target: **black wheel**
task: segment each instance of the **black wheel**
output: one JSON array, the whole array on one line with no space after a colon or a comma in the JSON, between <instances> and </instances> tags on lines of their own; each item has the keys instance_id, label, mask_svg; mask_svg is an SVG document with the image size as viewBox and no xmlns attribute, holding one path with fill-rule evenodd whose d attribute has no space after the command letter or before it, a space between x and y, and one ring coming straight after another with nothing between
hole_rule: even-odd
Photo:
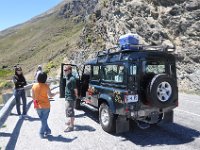
<instances>
[{"instance_id":1,"label":"black wheel","mask_svg":"<svg viewBox=\"0 0 200 150\"><path fill-rule=\"evenodd\" d=\"M147 89L147 98L153 106L157 106L157 107L161 108L169 106L177 100L178 100L178 91L177 86L175 80L167 75L161 74L157 75L151 80L151 81Z\"/></svg>"},{"instance_id":2,"label":"black wheel","mask_svg":"<svg viewBox=\"0 0 200 150\"><path fill-rule=\"evenodd\" d=\"M80 110L81 108L81 104L80 106L81 100L80 99L76 99L75 104L75 109Z\"/></svg>"},{"instance_id":3,"label":"black wheel","mask_svg":"<svg viewBox=\"0 0 200 150\"><path fill-rule=\"evenodd\" d=\"M103 103L100 105L99 112L99 120L102 127L104 131L109 132L107 133L111 133L115 132L116 119L114 115L111 111L107 104Z\"/></svg>"}]
</instances>

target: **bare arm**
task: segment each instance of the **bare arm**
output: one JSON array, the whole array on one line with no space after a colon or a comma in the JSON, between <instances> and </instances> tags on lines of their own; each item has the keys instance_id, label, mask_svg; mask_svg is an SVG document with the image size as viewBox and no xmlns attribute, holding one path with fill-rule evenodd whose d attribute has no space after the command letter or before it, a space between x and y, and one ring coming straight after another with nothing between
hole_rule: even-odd
<instances>
[{"instance_id":1,"label":"bare arm","mask_svg":"<svg viewBox=\"0 0 200 150\"><path fill-rule=\"evenodd\" d=\"M48 89L48 95L49 97L53 97L57 94L60 92L52 93L49 87Z\"/></svg>"},{"instance_id":2,"label":"bare arm","mask_svg":"<svg viewBox=\"0 0 200 150\"><path fill-rule=\"evenodd\" d=\"M33 90L32 91L32 97L33 101L35 98L35 94Z\"/></svg>"}]
</instances>

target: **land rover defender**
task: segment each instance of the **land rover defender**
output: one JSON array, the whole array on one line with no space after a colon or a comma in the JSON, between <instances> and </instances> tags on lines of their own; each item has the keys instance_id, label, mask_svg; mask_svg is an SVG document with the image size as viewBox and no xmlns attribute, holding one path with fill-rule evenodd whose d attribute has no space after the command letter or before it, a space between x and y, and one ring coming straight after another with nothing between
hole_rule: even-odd
<instances>
[{"instance_id":1,"label":"land rover defender","mask_svg":"<svg viewBox=\"0 0 200 150\"><path fill-rule=\"evenodd\" d=\"M85 63L80 78L77 65L72 65L74 74L77 78L77 85L79 93L79 99L76 100L76 109L79 109L84 106L94 111L99 111L99 121L104 131L109 132L114 132L116 129L116 121L119 116L129 120L135 121L140 128L147 127L147 125L156 124L165 118L169 117L172 123L173 119L173 109L178 106L178 92L176 70L176 63L175 56L170 51L169 47L159 46L154 46L136 45L134 50L128 49L121 50L117 48L114 48L98 52L96 58L93 59ZM60 97L64 97L65 79L63 72L64 64L62 64L61 67L60 92Z\"/></svg>"}]
</instances>

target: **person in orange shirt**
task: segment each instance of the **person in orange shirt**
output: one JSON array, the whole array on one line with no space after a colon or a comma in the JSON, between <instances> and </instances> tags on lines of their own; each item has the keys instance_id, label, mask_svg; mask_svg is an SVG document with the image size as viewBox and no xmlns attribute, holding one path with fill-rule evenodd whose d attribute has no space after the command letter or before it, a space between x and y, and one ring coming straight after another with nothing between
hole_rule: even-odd
<instances>
[{"instance_id":1,"label":"person in orange shirt","mask_svg":"<svg viewBox=\"0 0 200 150\"><path fill-rule=\"evenodd\" d=\"M48 98L48 96L51 97L55 96L58 93L51 93L51 91L48 84L46 84L47 76L47 74L43 72L40 72L37 79L38 81L38 83L35 83L32 88L32 98L37 101L37 106L36 110L41 121L40 136L42 138L46 137L47 135L51 134L51 130L48 125L48 122L47 122L50 111L50 102Z\"/></svg>"}]
</instances>

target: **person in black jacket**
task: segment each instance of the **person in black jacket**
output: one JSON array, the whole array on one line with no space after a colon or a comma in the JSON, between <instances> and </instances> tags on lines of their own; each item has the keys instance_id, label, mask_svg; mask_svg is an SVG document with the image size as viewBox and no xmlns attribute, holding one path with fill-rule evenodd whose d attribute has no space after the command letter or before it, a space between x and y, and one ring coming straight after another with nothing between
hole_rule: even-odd
<instances>
[{"instance_id":1,"label":"person in black jacket","mask_svg":"<svg viewBox=\"0 0 200 150\"><path fill-rule=\"evenodd\" d=\"M20 66L16 66L18 67L15 67L15 75L13 77L13 81L15 85L14 94L16 102L16 106L17 112L20 117L20 120L23 116L24 114L24 117L25 116L27 112L26 107L26 100L27 102L25 94L24 86L27 85L25 78L23 74L22 69ZM21 116L20 103L20 98L22 98L23 105L23 115L22 115Z\"/></svg>"}]
</instances>

